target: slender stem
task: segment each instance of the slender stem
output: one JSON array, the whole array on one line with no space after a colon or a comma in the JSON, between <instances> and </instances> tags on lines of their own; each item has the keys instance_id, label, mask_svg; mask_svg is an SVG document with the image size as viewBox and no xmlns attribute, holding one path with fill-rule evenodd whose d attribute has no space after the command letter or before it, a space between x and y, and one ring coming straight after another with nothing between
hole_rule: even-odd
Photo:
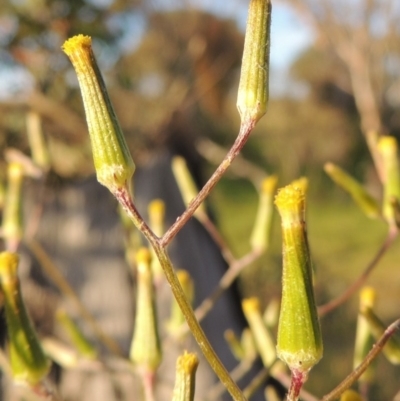
<instances>
[{"instance_id":1,"label":"slender stem","mask_svg":"<svg viewBox=\"0 0 400 401\"><path fill-rule=\"evenodd\" d=\"M398 234L398 229L394 230L390 230L384 242L372 260L365 269L357 280L352 283L341 295L325 304L318 307L318 313L320 317L324 316L334 310L339 306L348 300L356 291L362 287L369 276L380 260L393 243L396 238Z\"/></svg>"},{"instance_id":2,"label":"slender stem","mask_svg":"<svg viewBox=\"0 0 400 401\"><path fill-rule=\"evenodd\" d=\"M333 390L322 398L321 401L331 401L336 399L358 379L364 372L381 351L386 343L389 339L396 331L400 330L400 319L397 319L386 329L384 333L370 351L365 358L361 364L349 375Z\"/></svg>"},{"instance_id":3,"label":"slender stem","mask_svg":"<svg viewBox=\"0 0 400 401\"><path fill-rule=\"evenodd\" d=\"M296 370L292 370L291 381L291 382L287 396L286 400L289 401L297 401L299 397L302 387L306 380L307 380L308 372L304 372Z\"/></svg>"},{"instance_id":4,"label":"slender stem","mask_svg":"<svg viewBox=\"0 0 400 401\"><path fill-rule=\"evenodd\" d=\"M195 313L198 321L202 321L214 306L216 302L222 294L232 283L237 277L243 269L259 257L264 252L256 250L249 253L240 259L233 262L225 273L220 280L217 287L214 290L210 296L203 300L201 304L196 308Z\"/></svg>"},{"instance_id":5,"label":"slender stem","mask_svg":"<svg viewBox=\"0 0 400 401\"><path fill-rule=\"evenodd\" d=\"M211 345L195 316L192 308L186 297L175 273L171 262L166 252L165 247L160 240L152 231L140 215L132 201L128 188L123 188L114 194L130 218L151 244L160 262L167 280L170 285L172 292L184 315L191 332L205 357L219 379L224 385L235 401L246 401L246 399L221 362Z\"/></svg>"},{"instance_id":6,"label":"slender stem","mask_svg":"<svg viewBox=\"0 0 400 401\"><path fill-rule=\"evenodd\" d=\"M229 167L234 159L239 153L245 144L249 136L255 125L255 121L248 121L242 124L238 135L233 145L219 166L195 198L191 201L186 210L167 231L161 239L161 246L166 247L183 227L190 218L191 218L198 207L210 193L211 191Z\"/></svg>"}]
</instances>

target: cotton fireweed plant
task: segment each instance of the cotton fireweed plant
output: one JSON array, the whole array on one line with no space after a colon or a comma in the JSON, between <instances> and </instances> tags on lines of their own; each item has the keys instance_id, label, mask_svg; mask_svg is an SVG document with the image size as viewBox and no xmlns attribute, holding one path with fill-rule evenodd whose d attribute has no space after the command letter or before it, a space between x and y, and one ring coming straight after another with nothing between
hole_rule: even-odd
<instances>
[{"instance_id":1,"label":"cotton fireweed plant","mask_svg":"<svg viewBox=\"0 0 400 401\"><path fill-rule=\"evenodd\" d=\"M268 97L268 81L271 5L269 0L252 0L250 4L238 98L238 107L241 117L241 127L236 141L217 170L199 193L190 203L186 211L181 217L161 238L157 237L140 215L132 199L130 188L134 165L111 103L91 46L91 38L83 35L76 36L66 41L63 46L64 51L70 59L77 74L85 109L97 178L100 183L106 186L117 199L125 211L152 246L190 329L200 348L217 375L235 400L242 400L246 399L220 361L200 326L176 276L166 248L169 243L197 209L219 180L243 147L256 123L266 112Z\"/></svg>"}]
</instances>

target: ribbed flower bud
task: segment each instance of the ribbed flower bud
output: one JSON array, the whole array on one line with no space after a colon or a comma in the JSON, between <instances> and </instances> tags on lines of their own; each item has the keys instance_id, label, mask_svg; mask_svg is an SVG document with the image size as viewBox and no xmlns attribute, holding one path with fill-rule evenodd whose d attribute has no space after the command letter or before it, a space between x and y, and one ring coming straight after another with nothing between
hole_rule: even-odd
<instances>
[{"instance_id":1,"label":"ribbed flower bud","mask_svg":"<svg viewBox=\"0 0 400 401\"><path fill-rule=\"evenodd\" d=\"M237 101L237 107L241 118L242 124L251 122L255 124L266 112L267 108L269 93L269 63L270 41L271 7L271 0L251 0L250 2L246 30L241 72Z\"/></svg>"},{"instance_id":2,"label":"ribbed flower bud","mask_svg":"<svg viewBox=\"0 0 400 401\"><path fill-rule=\"evenodd\" d=\"M197 196L198 190L191 174L183 157L175 156L172 161L172 170L181 194L185 205L188 206L191 201ZM206 212L204 204L200 204L193 216L198 218L199 221L203 221L206 216Z\"/></svg>"},{"instance_id":3,"label":"ribbed flower bud","mask_svg":"<svg viewBox=\"0 0 400 401\"><path fill-rule=\"evenodd\" d=\"M20 284L17 273L19 259L16 254L8 252L2 252L0 255L0 285L4 298L9 346L10 360L12 372L15 381L27 383L34 386L40 382L47 374L50 368L50 363L44 354L38 339L29 319L22 297L20 289Z\"/></svg>"},{"instance_id":4,"label":"ribbed flower bud","mask_svg":"<svg viewBox=\"0 0 400 401\"><path fill-rule=\"evenodd\" d=\"M373 337L377 340L385 333L386 327L380 319L375 313L371 307L366 306L360 311L366 319ZM390 337L383 348L382 352L388 360L390 362L395 365L400 365L400 336L396 333Z\"/></svg>"},{"instance_id":5,"label":"ribbed flower bud","mask_svg":"<svg viewBox=\"0 0 400 401\"><path fill-rule=\"evenodd\" d=\"M46 171L50 168L50 158L47 145L45 139L42 129L41 121L41 117L38 113L30 110L27 114L27 133L33 161L38 166L43 170Z\"/></svg>"},{"instance_id":6,"label":"ribbed flower bud","mask_svg":"<svg viewBox=\"0 0 400 401\"><path fill-rule=\"evenodd\" d=\"M277 183L277 176L269 176L262 182L260 191L258 208L254 225L250 240L251 245L253 250L264 250L268 248L273 211L273 201Z\"/></svg>"},{"instance_id":7,"label":"ribbed flower bud","mask_svg":"<svg viewBox=\"0 0 400 401\"><path fill-rule=\"evenodd\" d=\"M136 258L137 266L137 293L136 310L135 325L132 342L130 350L130 357L133 362L147 372L155 372L161 361L161 346L159 338L153 281L152 273L150 264L151 262L151 252L146 248L142 248L138 250Z\"/></svg>"},{"instance_id":8,"label":"ribbed flower bud","mask_svg":"<svg viewBox=\"0 0 400 401\"><path fill-rule=\"evenodd\" d=\"M374 339L372 335L365 317L361 313L358 317L357 322L356 336L353 365L354 369L358 367L371 349L374 343ZM364 287L360 292L360 302L359 307L361 312L367 308L373 308L376 296L376 291L371 287ZM362 382L370 382L374 375L374 368L373 364L370 364L364 373L360 376L359 381Z\"/></svg>"},{"instance_id":9,"label":"ribbed flower bud","mask_svg":"<svg viewBox=\"0 0 400 401\"><path fill-rule=\"evenodd\" d=\"M7 190L5 199L2 228L3 234L6 244L6 249L12 252L16 251L23 235L22 222L22 188L24 173L23 166L17 162L12 162L8 164L7 171Z\"/></svg>"},{"instance_id":10,"label":"ribbed flower bud","mask_svg":"<svg viewBox=\"0 0 400 401\"><path fill-rule=\"evenodd\" d=\"M378 203L366 190L361 184L346 172L339 167L332 163L327 163L324 167L325 171L335 183L345 190L352 197L354 201L367 216L371 218L375 218L379 216L380 212Z\"/></svg>"},{"instance_id":11,"label":"ribbed flower bud","mask_svg":"<svg viewBox=\"0 0 400 401\"><path fill-rule=\"evenodd\" d=\"M168 327L169 331L173 334L179 334L182 326L186 321L184 316L177 302L174 297L171 306L171 315L168 323ZM177 277L185 295L190 304L192 304L194 297L194 284L192 279L189 273L185 270L177 270L176 273Z\"/></svg>"},{"instance_id":12,"label":"ribbed flower bud","mask_svg":"<svg viewBox=\"0 0 400 401\"><path fill-rule=\"evenodd\" d=\"M177 361L176 368L176 375L175 384L173 392L173 396L172 401L193 401L195 392L195 376L199 361L196 355L192 353L185 352L184 355L180 356Z\"/></svg>"},{"instance_id":13,"label":"ribbed flower bud","mask_svg":"<svg viewBox=\"0 0 400 401\"><path fill-rule=\"evenodd\" d=\"M390 225L396 225L396 220L395 205L398 207L400 200L400 174L396 138L389 136L384 136L379 139L378 144L378 150L381 156L383 169L384 189L383 212L384 217Z\"/></svg>"},{"instance_id":14,"label":"ribbed flower bud","mask_svg":"<svg viewBox=\"0 0 400 401\"><path fill-rule=\"evenodd\" d=\"M98 181L105 186L114 194L123 187L129 186L135 167L110 100L92 49L90 36L77 35L67 40L63 46L63 50L70 59L77 75L83 100L92 147L94 162Z\"/></svg>"},{"instance_id":15,"label":"ribbed flower bud","mask_svg":"<svg viewBox=\"0 0 400 401\"><path fill-rule=\"evenodd\" d=\"M243 300L242 304L242 308L252 333L254 337L255 343L262 360L265 367L270 367L276 359L276 353L274 344L272 337L263 320L261 313L259 301L256 297Z\"/></svg>"},{"instance_id":16,"label":"ribbed flower bud","mask_svg":"<svg viewBox=\"0 0 400 401\"><path fill-rule=\"evenodd\" d=\"M322 339L313 290L311 261L307 238L305 218L305 196L302 189L292 184L281 189L276 196L275 202L281 217L283 250L282 298L278 329L277 348L278 357L287 364L292 372L292 390L295 395L293 399L297 399L297 394L307 377L308 371L321 359L323 350Z\"/></svg>"},{"instance_id":17,"label":"ribbed flower bud","mask_svg":"<svg viewBox=\"0 0 400 401\"><path fill-rule=\"evenodd\" d=\"M91 359L95 359L97 356L97 351L95 348L84 335L80 329L72 319L68 315L64 309L59 309L56 314L56 318L58 322L62 327L64 333L66 333L69 339L80 355L86 358Z\"/></svg>"}]
</instances>

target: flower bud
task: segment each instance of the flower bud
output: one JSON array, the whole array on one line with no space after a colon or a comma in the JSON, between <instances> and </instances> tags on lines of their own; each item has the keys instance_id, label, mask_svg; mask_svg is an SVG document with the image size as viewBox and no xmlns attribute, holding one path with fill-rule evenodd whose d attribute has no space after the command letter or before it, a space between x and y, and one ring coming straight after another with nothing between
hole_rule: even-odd
<instances>
[{"instance_id":1,"label":"flower bud","mask_svg":"<svg viewBox=\"0 0 400 401\"><path fill-rule=\"evenodd\" d=\"M17 162L12 162L8 164L7 172L8 182L5 200L2 228L4 238L6 243L6 249L15 253L22 238L23 233L22 224L22 188L24 173L23 166Z\"/></svg>"},{"instance_id":2,"label":"flower bud","mask_svg":"<svg viewBox=\"0 0 400 401\"><path fill-rule=\"evenodd\" d=\"M172 161L172 170L181 194L185 205L188 206L191 201L197 196L198 190L185 161L183 157L175 156ZM194 215L199 221L203 221L207 217L205 208L203 202L197 209Z\"/></svg>"},{"instance_id":3,"label":"flower bud","mask_svg":"<svg viewBox=\"0 0 400 401\"><path fill-rule=\"evenodd\" d=\"M95 168L98 181L105 186L114 194L123 187L130 187L130 183L135 167L110 100L93 52L90 37L81 35L77 35L67 40L63 46L63 50L70 59L77 75L82 95L91 142Z\"/></svg>"},{"instance_id":4,"label":"flower bud","mask_svg":"<svg viewBox=\"0 0 400 401\"><path fill-rule=\"evenodd\" d=\"M130 357L132 361L147 372L155 372L161 361L161 346L159 338L153 281L152 273L150 264L151 262L151 252L146 248L142 248L138 250L136 258L137 264L137 295L136 310L135 325L130 352Z\"/></svg>"},{"instance_id":5,"label":"flower bud","mask_svg":"<svg viewBox=\"0 0 400 401\"><path fill-rule=\"evenodd\" d=\"M168 323L168 327L169 331L173 334L179 334L182 326L186 321L184 316L177 302L174 297L171 306L171 316ZM192 304L194 297L194 284L192 278L186 270L177 270L176 273L177 277L185 295L190 304Z\"/></svg>"},{"instance_id":6,"label":"flower bud","mask_svg":"<svg viewBox=\"0 0 400 401\"><path fill-rule=\"evenodd\" d=\"M177 361L176 368L176 375L175 384L173 392L173 401L193 401L195 392L195 376L199 361L196 355L192 353L185 352L184 355L180 356Z\"/></svg>"},{"instance_id":7,"label":"flower bud","mask_svg":"<svg viewBox=\"0 0 400 401\"><path fill-rule=\"evenodd\" d=\"M67 334L71 342L79 353L79 354L88 359L95 359L97 356L97 352L95 348L86 338L82 332L75 323L68 315L65 310L59 309L56 314L56 318L59 323L62 327L63 331Z\"/></svg>"},{"instance_id":8,"label":"flower bud","mask_svg":"<svg viewBox=\"0 0 400 401\"><path fill-rule=\"evenodd\" d=\"M259 199L258 208L252 234L251 235L250 242L253 250L265 250L269 245L269 239L271 227L273 211L273 199L277 183L277 176L269 176L262 183Z\"/></svg>"},{"instance_id":9,"label":"flower bud","mask_svg":"<svg viewBox=\"0 0 400 401\"><path fill-rule=\"evenodd\" d=\"M245 357L245 353L241 343L239 339L236 335L234 331L230 329L229 329L224 332L224 336L225 340L227 343L231 352L235 358L236 360L240 361L244 359Z\"/></svg>"},{"instance_id":10,"label":"flower bud","mask_svg":"<svg viewBox=\"0 0 400 401\"><path fill-rule=\"evenodd\" d=\"M379 207L377 202L366 190L361 184L339 167L332 163L327 163L324 167L325 172L327 173L334 182L350 194L354 201L367 216L371 218L377 218L380 214Z\"/></svg>"},{"instance_id":11,"label":"flower bud","mask_svg":"<svg viewBox=\"0 0 400 401\"><path fill-rule=\"evenodd\" d=\"M371 332L374 338L377 340L385 333L386 327L384 324L375 313L371 307L365 306L361 311L362 315L366 318ZM400 339L398 335L394 334L388 340L383 348L382 352L388 360L390 362L395 365L400 365Z\"/></svg>"},{"instance_id":12,"label":"flower bud","mask_svg":"<svg viewBox=\"0 0 400 401\"><path fill-rule=\"evenodd\" d=\"M378 142L378 150L381 156L383 168L384 190L383 211L383 215L390 225L396 225L396 211L395 207L399 205L400 199L400 174L397 147L397 142L395 138L390 136L382 136Z\"/></svg>"},{"instance_id":13,"label":"flower bud","mask_svg":"<svg viewBox=\"0 0 400 401\"><path fill-rule=\"evenodd\" d=\"M374 344L374 340L365 317L361 314L359 314L357 321L356 337L353 364L354 369L360 365ZM376 294L375 290L371 287L364 287L360 292L360 311L361 311L368 307L372 308L374 305ZM374 375L374 368L372 363L359 378L359 382L370 382Z\"/></svg>"},{"instance_id":14,"label":"flower bud","mask_svg":"<svg viewBox=\"0 0 400 401\"><path fill-rule=\"evenodd\" d=\"M269 93L269 62L270 40L271 8L271 4L270 0L251 0L250 2L246 30L241 72L237 101L237 107L241 118L242 124L251 122L254 124L266 113Z\"/></svg>"},{"instance_id":15,"label":"flower bud","mask_svg":"<svg viewBox=\"0 0 400 401\"><path fill-rule=\"evenodd\" d=\"M27 383L33 386L39 383L47 374L50 368L50 363L44 354L38 339L28 316L22 297L20 289L20 284L17 273L17 269L19 260L16 254L8 252L2 252L0 255L0 285L4 298L9 346L10 360L12 373L15 381Z\"/></svg>"},{"instance_id":16,"label":"flower bud","mask_svg":"<svg viewBox=\"0 0 400 401\"><path fill-rule=\"evenodd\" d=\"M38 113L33 111L29 111L27 115L27 131L29 143L33 160L35 164L45 171L49 170L50 166L50 158L47 145L44 136L42 129L41 122L41 118Z\"/></svg>"},{"instance_id":17,"label":"flower bud","mask_svg":"<svg viewBox=\"0 0 400 401\"><path fill-rule=\"evenodd\" d=\"M270 367L276 359L276 353L274 343L271 335L264 323L263 318L261 314L259 300L254 297L243 300L242 305L243 311L252 333L254 337L255 343L262 360L265 367Z\"/></svg>"},{"instance_id":18,"label":"flower bud","mask_svg":"<svg viewBox=\"0 0 400 401\"><path fill-rule=\"evenodd\" d=\"M281 220L283 243L283 264L281 308L278 327L277 350L278 357L287 364L292 372L292 385L295 379L300 386L296 391L300 390L302 383L306 380L308 372L322 357L323 348L320 328L314 296L312 281L312 272L311 259L308 244L305 219L305 198L304 191L299 187L292 184L281 189L274 200L280 214Z\"/></svg>"},{"instance_id":19,"label":"flower bud","mask_svg":"<svg viewBox=\"0 0 400 401\"><path fill-rule=\"evenodd\" d=\"M149 203L148 208L148 212L150 227L155 234L159 237L163 235L165 231L164 227L165 219L165 204L163 200L159 199L155 199ZM151 250L152 260L151 264L153 275L156 285L166 278L165 276L160 262L155 253L154 249L152 247Z\"/></svg>"}]
</instances>

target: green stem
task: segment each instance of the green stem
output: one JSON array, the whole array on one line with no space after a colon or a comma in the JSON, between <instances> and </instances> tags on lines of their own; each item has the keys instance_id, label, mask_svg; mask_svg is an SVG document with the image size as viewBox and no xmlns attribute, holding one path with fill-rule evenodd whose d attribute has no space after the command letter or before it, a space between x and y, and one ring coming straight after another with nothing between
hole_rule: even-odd
<instances>
[{"instance_id":1,"label":"green stem","mask_svg":"<svg viewBox=\"0 0 400 401\"><path fill-rule=\"evenodd\" d=\"M136 226L151 244L159 260L165 274L167 280L170 285L172 292L182 311L192 334L209 364L235 401L246 401L246 399L237 385L233 380L215 352L195 316L192 308L187 299L176 275L173 266L165 249L160 243L160 239L153 232L140 215L132 201L128 188L121 188L113 194Z\"/></svg>"}]
</instances>

